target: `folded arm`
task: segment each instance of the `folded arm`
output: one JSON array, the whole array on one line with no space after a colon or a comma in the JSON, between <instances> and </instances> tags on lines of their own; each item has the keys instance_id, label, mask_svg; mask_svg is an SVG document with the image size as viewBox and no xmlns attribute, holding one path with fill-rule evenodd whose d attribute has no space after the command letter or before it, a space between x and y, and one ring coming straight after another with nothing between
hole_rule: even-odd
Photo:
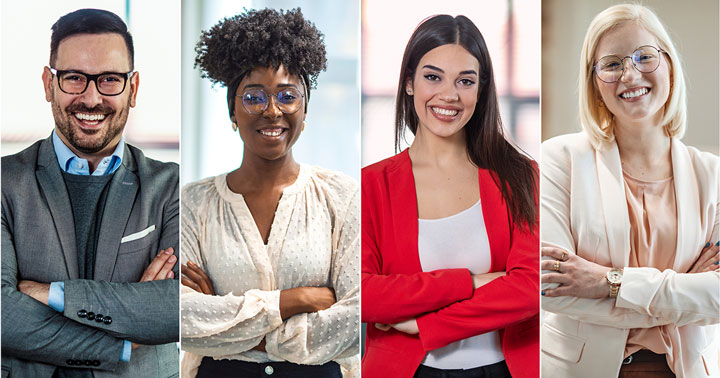
<instances>
[{"instance_id":1,"label":"folded arm","mask_svg":"<svg viewBox=\"0 0 720 378\"><path fill-rule=\"evenodd\" d=\"M77 323L17 290L18 276L16 253L4 202L3 201L2 220L2 302L2 354L16 358L36 361L63 367L78 367L67 362L78 359L99 361L99 366L89 366L88 368L104 370L114 370L120 361L124 341L114 337L105 332Z\"/></svg>"}]
</instances>

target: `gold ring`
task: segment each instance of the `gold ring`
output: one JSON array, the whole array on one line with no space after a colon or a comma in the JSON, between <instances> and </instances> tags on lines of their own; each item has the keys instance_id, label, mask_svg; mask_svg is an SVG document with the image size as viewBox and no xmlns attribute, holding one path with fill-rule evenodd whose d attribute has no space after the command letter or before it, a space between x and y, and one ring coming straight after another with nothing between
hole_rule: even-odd
<instances>
[{"instance_id":1,"label":"gold ring","mask_svg":"<svg viewBox=\"0 0 720 378\"><path fill-rule=\"evenodd\" d=\"M561 258L560 260L564 262L565 261L566 261L568 256L568 252L564 250L562 252Z\"/></svg>"},{"instance_id":2,"label":"gold ring","mask_svg":"<svg viewBox=\"0 0 720 378\"><path fill-rule=\"evenodd\" d=\"M555 260L554 265L554 269L556 272L560 272L560 262L559 260Z\"/></svg>"}]
</instances>

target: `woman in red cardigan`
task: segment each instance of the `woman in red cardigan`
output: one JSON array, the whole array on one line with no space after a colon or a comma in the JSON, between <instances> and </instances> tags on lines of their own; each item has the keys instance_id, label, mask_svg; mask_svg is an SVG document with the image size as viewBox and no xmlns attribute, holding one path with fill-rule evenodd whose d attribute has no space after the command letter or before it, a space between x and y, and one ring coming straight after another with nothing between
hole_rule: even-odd
<instances>
[{"instance_id":1,"label":"woman in red cardigan","mask_svg":"<svg viewBox=\"0 0 720 378\"><path fill-rule=\"evenodd\" d=\"M363 378L388 377L539 377L539 249L537 229L537 166L507 142L503 135L490 57L482 35L472 22L464 16L439 15L428 19L415 30L405 50L398 89L396 111L396 147L407 127L416 135L410 148L395 156L364 168L362 175L362 320L368 324L366 346L362 367Z\"/></svg>"}]
</instances>

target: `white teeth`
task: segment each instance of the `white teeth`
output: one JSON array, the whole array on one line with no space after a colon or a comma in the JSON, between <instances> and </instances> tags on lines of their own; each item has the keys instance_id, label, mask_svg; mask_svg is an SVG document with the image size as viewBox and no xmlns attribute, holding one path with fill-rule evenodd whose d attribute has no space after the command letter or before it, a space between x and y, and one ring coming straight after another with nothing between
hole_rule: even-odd
<instances>
[{"instance_id":1,"label":"white teeth","mask_svg":"<svg viewBox=\"0 0 720 378\"><path fill-rule=\"evenodd\" d=\"M262 135L276 137L274 136L278 136L283 133L283 129L267 129L265 130L261 130L259 131Z\"/></svg>"},{"instance_id":2,"label":"white teeth","mask_svg":"<svg viewBox=\"0 0 720 378\"><path fill-rule=\"evenodd\" d=\"M441 115L450 116L454 116L458 114L458 110L452 110L435 107L432 107L433 112L434 112Z\"/></svg>"},{"instance_id":3,"label":"white teeth","mask_svg":"<svg viewBox=\"0 0 720 378\"><path fill-rule=\"evenodd\" d=\"M626 92L621 94L621 97L626 99L631 98L637 97L645 94L649 92L647 88L642 88L631 92Z\"/></svg>"},{"instance_id":4,"label":"white teeth","mask_svg":"<svg viewBox=\"0 0 720 378\"><path fill-rule=\"evenodd\" d=\"M100 114L92 114L78 113L74 113L75 117L78 119L86 121L100 121L104 119L106 115Z\"/></svg>"}]
</instances>

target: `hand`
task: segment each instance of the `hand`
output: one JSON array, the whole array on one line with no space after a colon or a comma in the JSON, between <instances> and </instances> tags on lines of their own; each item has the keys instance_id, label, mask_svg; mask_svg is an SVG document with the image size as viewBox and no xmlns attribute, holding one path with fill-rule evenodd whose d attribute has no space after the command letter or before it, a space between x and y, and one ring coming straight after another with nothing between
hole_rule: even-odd
<instances>
[{"instance_id":1,"label":"hand","mask_svg":"<svg viewBox=\"0 0 720 378\"><path fill-rule=\"evenodd\" d=\"M556 288L544 290L542 294L547 297L566 296L571 296L581 298L605 298L609 296L610 291L610 287L606 279L606 274L610 268L589 261L574 254L570 254L558 248L550 247L542 247L541 252L541 256L550 256L554 260L542 260L540 269L545 270L554 271L552 273L542 274L541 279L542 283L557 283L561 285ZM555 272L555 263L560 260L559 271Z\"/></svg>"},{"instance_id":2,"label":"hand","mask_svg":"<svg viewBox=\"0 0 720 378\"><path fill-rule=\"evenodd\" d=\"M708 242L702 250L700 255L691 268L687 273L698 273L716 270L717 271L720 270L720 252L720 242L713 244L712 242Z\"/></svg>"},{"instance_id":3,"label":"hand","mask_svg":"<svg viewBox=\"0 0 720 378\"><path fill-rule=\"evenodd\" d=\"M33 281L27 280L21 280L18 284L18 290L21 292L46 305L48 305L48 300L50 287L50 283L41 283Z\"/></svg>"},{"instance_id":4,"label":"hand","mask_svg":"<svg viewBox=\"0 0 720 378\"><path fill-rule=\"evenodd\" d=\"M188 261L188 265L181 265L182 269L181 271L182 275L181 280L182 284L200 293L208 295L216 295L215 292L214 287L211 280L203 270L191 261Z\"/></svg>"},{"instance_id":5,"label":"hand","mask_svg":"<svg viewBox=\"0 0 720 378\"><path fill-rule=\"evenodd\" d=\"M378 329L382 331L387 331L391 328L396 330L407 334L414 335L419 333L419 331L417 323L416 318L413 318L408 320L394 324L386 324L376 323L375 326Z\"/></svg>"},{"instance_id":6,"label":"hand","mask_svg":"<svg viewBox=\"0 0 720 378\"><path fill-rule=\"evenodd\" d=\"M144 282L157 280L170 279L175 278L172 269L176 265L177 259L173 252L174 252L173 248L168 248L159 252L151 262L149 266L145 270L139 282Z\"/></svg>"},{"instance_id":7,"label":"hand","mask_svg":"<svg viewBox=\"0 0 720 378\"><path fill-rule=\"evenodd\" d=\"M494 272L482 274L472 274L473 285L473 289L476 289L487 284L497 278L501 277L506 276L506 272L503 271L499 272Z\"/></svg>"},{"instance_id":8,"label":"hand","mask_svg":"<svg viewBox=\"0 0 720 378\"><path fill-rule=\"evenodd\" d=\"M288 289L280 291L280 313L283 320L300 313L309 313L324 310L333 305L336 301L334 289L325 287L300 287L296 288Z\"/></svg>"},{"instance_id":9,"label":"hand","mask_svg":"<svg viewBox=\"0 0 720 378\"><path fill-rule=\"evenodd\" d=\"M131 350L134 350L142 346L143 346L143 344L133 343L135 342L131 343Z\"/></svg>"}]
</instances>

